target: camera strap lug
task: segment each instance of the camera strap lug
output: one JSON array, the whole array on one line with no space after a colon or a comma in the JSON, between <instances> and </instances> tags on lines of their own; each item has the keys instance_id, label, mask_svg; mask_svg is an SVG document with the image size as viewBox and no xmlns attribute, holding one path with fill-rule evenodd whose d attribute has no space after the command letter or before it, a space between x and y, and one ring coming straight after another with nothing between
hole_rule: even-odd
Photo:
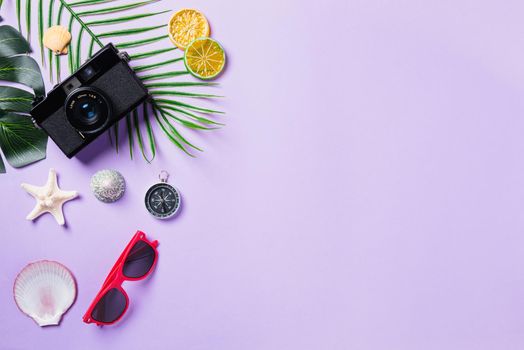
<instances>
[{"instance_id":1,"label":"camera strap lug","mask_svg":"<svg viewBox=\"0 0 524 350\"><path fill-rule=\"evenodd\" d=\"M44 100L44 96L35 96L31 104L32 104L32 107L34 107L42 101ZM31 117L31 120L36 129L41 129L41 127L40 127L35 119L36 118Z\"/></svg>"},{"instance_id":2,"label":"camera strap lug","mask_svg":"<svg viewBox=\"0 0 524 350\"><path fill-rule=\"evenodd\" d=\"M131 62L129 61L131 60L129 54L127 52L123 51L124 52L119 52L118 55L120 58L121 59L127 62Z\"/></svg>"},{"instance_id":3,"label":"camera strap lug","mask_svg":"<svg viewBox=\"0 0 524 350\"><path fill-rule=\"evenodd\" d=\"M33 117L31 117L31 120L33 124L36 129L41 129L41 128Z\"/></svg>"}]
</instances>

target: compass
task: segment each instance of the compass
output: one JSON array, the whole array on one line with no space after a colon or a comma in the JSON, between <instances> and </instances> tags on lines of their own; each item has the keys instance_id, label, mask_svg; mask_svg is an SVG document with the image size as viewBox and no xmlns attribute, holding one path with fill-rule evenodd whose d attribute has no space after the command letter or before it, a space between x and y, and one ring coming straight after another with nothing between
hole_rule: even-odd
<instances>
[{"instance_id":1,"label":"compass","mask_svg":"<svg viewBox=\"0 0 524 350\"><path fill-rule=\"evenodd\" d=\"M159 176L161 182L150 187L145 196L145 205L150 214L159 219L166 219L175 215L180 208L181 198L179 191L174 187L167 183L167 179L169 175L166 171L162 171Z\"/></svg>"}]
</instances>

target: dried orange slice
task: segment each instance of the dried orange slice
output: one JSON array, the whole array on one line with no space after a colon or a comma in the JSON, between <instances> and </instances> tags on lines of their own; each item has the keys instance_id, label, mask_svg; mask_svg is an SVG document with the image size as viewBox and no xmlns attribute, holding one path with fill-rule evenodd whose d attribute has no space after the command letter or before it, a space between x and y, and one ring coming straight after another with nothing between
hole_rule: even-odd
<instances>
[{"instance_id":1,"label":"dried orange slice","mask_svg":"<svg viewBox=\"0 0 524 350\"><path fill-rule=\"evenodd\" d=\"M220 74L224 67L226 62L225 53L221 45L216 41L210 38L202 37L203 38L198 38L191 42L187 47L184 54L184 62L189 72L194 76L201 79L207 80L215 78L216 76Z\"/></svg>"},{"instance_id":2,"label":"dried orange slice","mask_svg":"<svg viewBox=\"0 0 524 350\"><path fill-rule=\"evenodd\" d=\"M209 24L205 16L199 11L192 9L183 9L173 14L169 22L169 38L177 47L183 50L196 38L209 36L210 30Z\"/></svg>"}]
</instances>

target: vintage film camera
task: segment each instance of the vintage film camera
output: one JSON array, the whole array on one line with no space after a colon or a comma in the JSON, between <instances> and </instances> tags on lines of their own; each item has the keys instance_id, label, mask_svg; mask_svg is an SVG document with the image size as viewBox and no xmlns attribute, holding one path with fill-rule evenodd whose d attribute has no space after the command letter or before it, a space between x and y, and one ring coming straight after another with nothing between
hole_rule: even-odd
<instances>
[{"instance_id":1,"label":"vintage film camera","mask_svg":"<svg viewBox=\"0 0 524 350\"><path fill-rule=\"evenodd\" d=\"M112 44L108 44L87 61L72 75L51 90L45 98L36 99L31 115L36 124L48 134L68 158L72 157L115 123L146 100L148 96L148 91L128 64L129 58L126 53L120 53Z\"/></svg>"}]
</instances>

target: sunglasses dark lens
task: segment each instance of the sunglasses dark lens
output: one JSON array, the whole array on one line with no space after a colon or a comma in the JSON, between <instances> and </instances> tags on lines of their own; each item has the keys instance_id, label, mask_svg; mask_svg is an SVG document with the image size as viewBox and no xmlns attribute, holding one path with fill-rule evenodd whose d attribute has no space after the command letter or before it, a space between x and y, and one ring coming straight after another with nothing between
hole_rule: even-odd
<instances>
[{"instance_id":1,"label":"sunglasses dark lens","mask_svg":"<svg viewBox=\"0 0 524 350\"><path fill-rule=\"evenodd\" d=\"M100 322L111 323L115 321L122 315L125 310L127 302L125 296L119 289L113 288L108 291L99 301L94 308L90 316L95 320Z\"/></svg>"},{"instance_id":2,"label":"sunglasses dark lens","mask_svg":"<svg viewBox=\"0 0 524 350\"><path fill-rule=\"evenodd\" d=\"M143 241L138 241L133 247L124 263L123 270L123 274L127 277L134 278L138 278L142 277L148 273L152 266L155 260L155 252L153 248L148 244Z\"/></svg>"}]
</instances>

